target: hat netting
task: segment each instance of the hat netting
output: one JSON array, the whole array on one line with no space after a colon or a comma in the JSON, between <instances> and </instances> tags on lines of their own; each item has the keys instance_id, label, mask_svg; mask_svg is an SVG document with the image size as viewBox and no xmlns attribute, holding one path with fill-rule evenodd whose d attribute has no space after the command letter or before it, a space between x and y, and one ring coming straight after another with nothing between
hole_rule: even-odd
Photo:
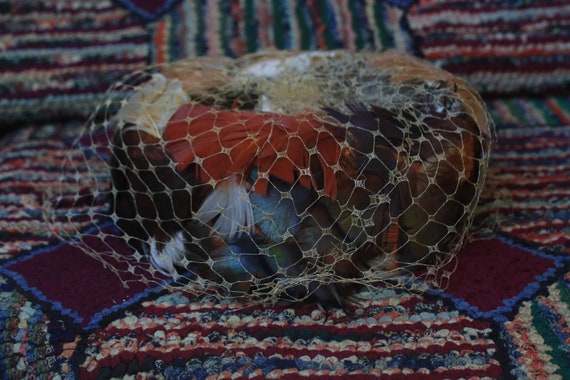
<instances>
[{"instance_id":1,"label":"hat netting","mask_svg":"<svg viewBox=\"0 0 570 380\"><path fill-rule=\"evenodd\" d=\"M55 234L74 244L116 272L126 285L131 280L180 287L194 293L204 292L274 302L280 300L301 301L307 299L335 303L361 285L406 287L439 286L455 267L449 264L465 239L483 184L490 151L491 123L480 97L462 80L408 56L395 53L350 53L340 51L303 53L270 52L235 58L193 58L140 70L113 85L64 161L60 183L46 198L46 215Z\"/></svg>"}]
</instances>

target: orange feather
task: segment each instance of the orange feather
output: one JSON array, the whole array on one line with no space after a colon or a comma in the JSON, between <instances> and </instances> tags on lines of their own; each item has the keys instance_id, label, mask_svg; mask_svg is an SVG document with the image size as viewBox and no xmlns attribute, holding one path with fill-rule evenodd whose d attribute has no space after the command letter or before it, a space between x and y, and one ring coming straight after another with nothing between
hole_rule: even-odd
<instances>
[{"instance_id":1,"label":"orange feather","mask_svg":"<svg viewBox=\"0 0 570 380\"><path fill-rule=\"evenodd\" d=\"M300 184L308 188L318 189L314 170L311 166L312 158L316 157L323 175L324 193L331 198L336 198L336 173L332 166L337 163L346 148L342 143L345 137L345 131L342 126L324 123L311 114L289 116L275 113L234 110L226 110L200 104L189 103L182 106L173 116L164 131L167 152L177 164L177 170L182 171L192 164L197 164L197 173L201 181L219 181L232 176L247 178L254 166L258 168L258 178L254 186L255 191L261 194L266 194L269 178L273 177L292 184L298 176Z\"/></svg>"}]
</instances>

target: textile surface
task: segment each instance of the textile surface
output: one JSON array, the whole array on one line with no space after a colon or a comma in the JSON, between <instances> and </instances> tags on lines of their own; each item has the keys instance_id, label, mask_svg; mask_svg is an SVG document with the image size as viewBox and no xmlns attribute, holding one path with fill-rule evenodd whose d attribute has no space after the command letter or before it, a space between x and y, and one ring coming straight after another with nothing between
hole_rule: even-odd
<instances>
[{"instance_id":1,"label":"textile surface","mask_svg":"<svg viewBox=\"0 0 570 380\"><path fill-rule=\"evenodd\" d=\"M5 379L48 378L225 378L372 377L422 379L461 378L538 379L570 377L570 129L569 64L570 8L565 1L499 1L321 0L309 1L207 0L102 0L95 2L68 0L17 1L0 0L0 372ZM355 306L324 312L316 306L242 304L153 287L123 278L69 243L55 238L50 231L71 228L47 223L42 209L45 193L61 182L70 195L78 179L60 180L65 166L82 164L65 161L88 116L112 82L134 69L187 56L210 55L237 56L266 48L291 49L408 50L466 78L482 92L498 128L488 178L471 237L451 265L457 266L443 288L417 293L384 289L364 290ZM68 211L80 214L90 211L79 208ZM102 220L101 230L114 228ZM81 227L89 232L94 226L86 224Z\"/></svg>"},{"instance_id":2,"label":"textile surface","mask_svg":"<svg viewBox=\"0 0 570 380\"><path fill-rule=\"evenodd\" d=\"M535 92L553 88L560 89L570 85L570 7L565 0L498 1L396 0L317 0L312 1L204 0L102 1L92 2L69 0L0 0L0 130L29 121L59 120L72 117L87 117L112 83L124 75L147 64L166 62L188 56L219 55L234 57L264 49L321 50L342 48L353 51L398 49L420 55L437 65L468 79L475 88L486 92L511 93L522 90Z\"/></svg>"},{"instance_id":3,"label":"textile surface","mask_svg":"<svg viewBox=\"0 0 570 380\"><path fill-rule=\"evenodd\" d=\"M363 291L360 303L345 310L323 311L316 306L240 304L148 287L135 281L125 288L118 277L108 268L67 243L53 239L40 210L44 192L59 174L68 146L80 130L80 123L53 124L16 130L3 138L0 168L0 235L2 239L0 274L0 325L2 329L0 368L6 378L21 378L35 374L43 378L57 374L65 378L103 378L130 375L173 378L241 377L356 376L380 375L396 378L544 378L569 375L569 315L570 299L569 226L570 97L490 99L488 106L497 123L498 138L492 158L488 188L479 207L477 227L485 236L470 241L457 256L457 267L444 290L434 289L422 294L382 289Z\"/></svg>"}]
</instances>

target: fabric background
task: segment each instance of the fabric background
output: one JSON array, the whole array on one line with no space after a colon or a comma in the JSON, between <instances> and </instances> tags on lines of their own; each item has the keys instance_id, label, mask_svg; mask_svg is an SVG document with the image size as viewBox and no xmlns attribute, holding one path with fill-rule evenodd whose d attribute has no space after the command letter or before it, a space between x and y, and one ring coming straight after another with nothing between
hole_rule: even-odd
<instances>
[{"instance_id":1,"label":"fabric background","mask_svg":"<svg viewBox=\"0 0 570 380\"><path fill-rule=\"evenodd\" d=\"M108 87L120 77L144 65L172 61L186 56L223 55L234 57L267 48L302 50L328 49L369 50L397 49L417 54L448 70L464 77L480 91L503 94L519 91L534 92L565 88L570 84L570 69L568 63L570 52L570 7L565 0L543 1L469 1L353 0L268 1L246 0L197 0L111 1L84 2L69 0L16 1L0 0L0 129L27 121L58 120L89 115Z\"/></svg>"},{"instance_id":2,"label":"fabric background","mask_svg":"<svg viewBox=\"0 0 570 380\"><path fill-rule=\"evenodd\" d=\"M447 378L540 379L570 377L570 151L569 34L570 8L565 1L424 1L316 0L298 1L223 0L84 1L66 0L16 1L0 0L0 357L0 372L4 378L155 378L296 378L300 377L443 379ZM61 170L72 143L110 84L123 75L145 65L170 61L186 56L209 55L236 56L266 48L293 49L407 50L466 78L481 91L498 128L487 185L478 210L474 230L480 238L469 241L458 255L455 272L444 290L434 289L422 294L382 289L365 292L363 304L326 314L314 305L297 306L240 304L149 287L135 281L126 289L113 272L69 243L54 238L41 210L45 191L60 183Z\"/></svg>"}]
</instances>

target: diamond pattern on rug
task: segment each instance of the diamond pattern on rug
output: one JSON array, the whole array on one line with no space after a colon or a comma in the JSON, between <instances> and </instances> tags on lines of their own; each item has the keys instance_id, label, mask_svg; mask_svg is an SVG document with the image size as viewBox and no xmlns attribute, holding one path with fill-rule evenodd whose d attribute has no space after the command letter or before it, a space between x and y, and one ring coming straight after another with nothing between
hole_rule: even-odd
<instances>
[{"instance_id":1,"label":"diamond pattern on rug","mask_svg":"<svg viewBox=\"0 0 570 380\"><path fill-rule=\"evenodd\" d=\"M138 15L148 20L156 20L171 9L180 0L147 0L143 1L139 0L118 0L118 2L126 7Z\"/></svg>"},{"instance_id":2,"label":"diamond pattern on rug","mask_svg":"<svg viewBox=\"0 0 570 380\"><path fill-rule=\"evenodd\" d=\"M538 283L554 275L564 258L551 257L545 254L531 251L508 244L498 239L478 240L464 246L458 254L457 266L456 270L449 279L443 295L449 297L461 309L470 311L474 317L490 317L499 321L505 319L504 314L513 311L519 301L534 295L541 285ZM441 295L441 291L434 292Z\"/></svg>"},{"instance_id":3,"label":"diamond pattern on rug","mask_svg":"<svg viewBox=\"0 0 570 380\"><path fill-rule=\"evenodd\" d=\"M21 287L31 292L40 300L50 303L55 310L74 319L78 323L85 327L89 327L95 325L108 314L116 310L122 309L157 289L150 288L133 274L125 273L120 277L99 261L88 255L79 247L69 244L63 244L52 248L40 250L15 262L9 263L2 268L3 272L17 281ZM93 248L97 249L97 244L107 244L102 240L90 242ZM120 268L124 263L112 263L116 268Z\"/></svg>"}]
</instances>

